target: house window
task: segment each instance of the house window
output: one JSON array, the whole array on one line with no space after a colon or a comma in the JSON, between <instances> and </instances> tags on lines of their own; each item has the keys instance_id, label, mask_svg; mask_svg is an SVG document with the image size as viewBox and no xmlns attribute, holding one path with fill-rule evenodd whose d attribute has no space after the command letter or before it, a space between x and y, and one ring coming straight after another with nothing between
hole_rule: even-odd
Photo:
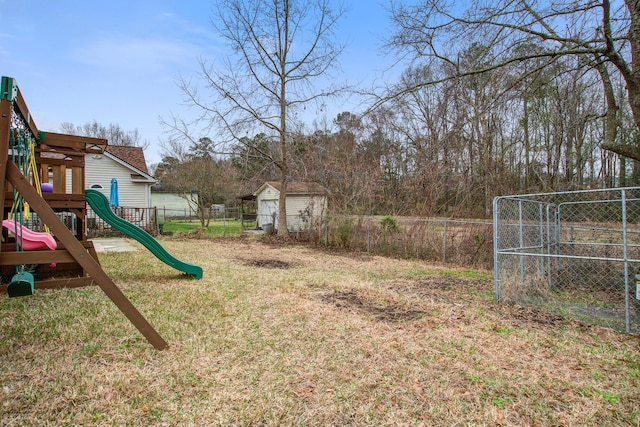
<instances>
[{"instance_id":1,"label":"house window","mask_svg":"<svg viewBox=\"0 0 640 427\"><path fill-rule=\"evenodd\" d=\"M95 184L90 187L93 189L103 189L103 186L99 184Z\"/></svg>"}]
</instances>

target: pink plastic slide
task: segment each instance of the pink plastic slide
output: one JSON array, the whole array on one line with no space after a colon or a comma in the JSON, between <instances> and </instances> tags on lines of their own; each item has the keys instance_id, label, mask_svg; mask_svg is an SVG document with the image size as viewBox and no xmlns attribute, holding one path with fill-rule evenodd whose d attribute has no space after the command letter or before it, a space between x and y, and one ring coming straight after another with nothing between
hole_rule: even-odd
<instances>
[{"instance_id":1,"label":"pink plastic slide","mask_svg":"<svg viewBox=\"0 0 640 427\"><path fill-rule=\"evenodd\" d=\"M17 235L17 239L19 244L21 243L23 250L35 250L47 247L51 250L55 250L57 246L57 243L51 234L42 232L36 232L31 230L12 220L5 219L7 220L3 220L2 225L10 232Z\"/></svg>"}]
</instances>

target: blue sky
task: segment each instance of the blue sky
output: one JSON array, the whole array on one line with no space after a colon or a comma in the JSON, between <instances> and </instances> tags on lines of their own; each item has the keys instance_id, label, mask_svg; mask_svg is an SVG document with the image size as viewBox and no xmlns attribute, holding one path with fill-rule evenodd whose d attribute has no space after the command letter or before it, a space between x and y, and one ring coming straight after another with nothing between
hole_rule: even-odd
<instances>
[{"instance_id":1,"label":"blue sky","mask_svg":"<svg viewBox=\"0 0 640 427\"><path fill-rule=\"evenodd\" d=\"M59 131L61 122L70 122L77 126L95 120L105 125L116 123L126 130L137 128L143 138L151 143L145 152L148 164L160 161L159 139L165 138L159 117L190 114L182 104L183 96L176 84L176 75L191 76L197 71L199 57L211 60L225 56L225 49L211 25L211 2L187 0L116 0L102 1L0 0L0 74L15 78L25 98L36 123L42 131ZM341 71L349 81L370 83L385 76L381 73L392 60L381 55L380 41L389 27L388 16L381 0L344 1L350 11L340 22L339 43L348 43L340 62ZM343 110L358 111L358 105L339 100L328 106L326 114L330 119Z\"/></svg>"}]
</instances>

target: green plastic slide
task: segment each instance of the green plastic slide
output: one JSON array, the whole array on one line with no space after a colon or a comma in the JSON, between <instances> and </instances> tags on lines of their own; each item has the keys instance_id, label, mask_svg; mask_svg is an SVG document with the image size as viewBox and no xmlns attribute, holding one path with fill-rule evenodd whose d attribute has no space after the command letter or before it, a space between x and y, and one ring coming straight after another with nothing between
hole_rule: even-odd
<instances>
[{"instance_id":1,"label":"green plastic slide","mask_svg":"<svg viewBox=\"0 0 640 427\"><path fill-rule=\"evenodd\" d=\"M170 266L178 270L194 276L197 279L201 279L203 274L202 268L197 265L179 260L174 257L165 250L163 246L147 232L139 227L119 217L113 213L109 204L109 200L99 191L88 188L85 192L85 197L87 202L97 215L117 230L133 238L144 245L150 251L160 260Z\"/></svg>"}]
</instances>

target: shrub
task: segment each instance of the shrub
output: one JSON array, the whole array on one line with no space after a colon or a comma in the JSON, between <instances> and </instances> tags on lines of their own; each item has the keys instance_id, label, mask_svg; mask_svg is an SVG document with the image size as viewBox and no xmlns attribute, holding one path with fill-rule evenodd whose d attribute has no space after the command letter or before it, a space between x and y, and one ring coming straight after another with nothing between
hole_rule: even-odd
<instances>
[{"instance_id":1,"label":"shrub","mask_svg":"<svg viewBox=\"0 0 640 427\"><path fill-rule=\"evenodd\" d=\"M396 233L400 231L397 223L395 219L395 218L390 215L387 215L380 220L380 225L383 231L386 232L392 232Z\"/></svg>"},{"instance_id":2,"label":"shrub","mask_svg":"<svg viewBox=\"0 0 640 427\"><path fill-rule=\"evenodd\" d=\"M337 229L337 242L340 247L349 248L351 245L354 227L350 220L346 219L339 222Z\"/></svg>"}]
</instances>

